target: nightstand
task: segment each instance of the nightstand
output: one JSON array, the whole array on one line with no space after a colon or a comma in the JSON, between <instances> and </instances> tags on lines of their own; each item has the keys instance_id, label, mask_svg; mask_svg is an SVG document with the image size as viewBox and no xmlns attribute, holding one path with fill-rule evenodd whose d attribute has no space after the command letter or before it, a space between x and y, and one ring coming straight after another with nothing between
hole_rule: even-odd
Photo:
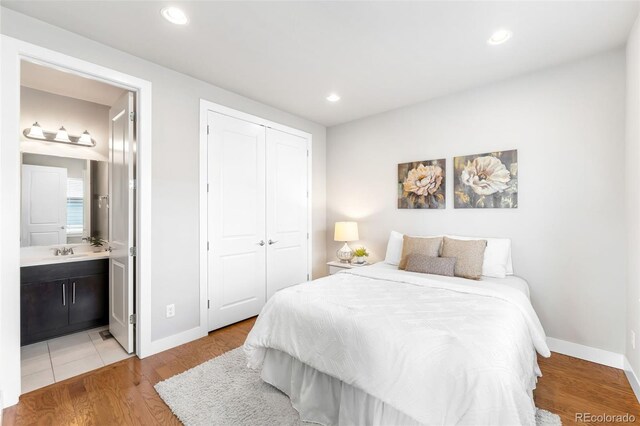
<instances>
[{"instance_id":1,"label":"nightstand","mask_svg":"<svg viewBox=\"0 0 640 426\"><path fill-rule=\"evenodd\" d=\"M332 261L327 263L329 267L329 274L332 275L338 272L346 269L350 269L369 265L369 263L360 264L350 263L344 263L337 261Z\"/></svg>"}]
</instances>

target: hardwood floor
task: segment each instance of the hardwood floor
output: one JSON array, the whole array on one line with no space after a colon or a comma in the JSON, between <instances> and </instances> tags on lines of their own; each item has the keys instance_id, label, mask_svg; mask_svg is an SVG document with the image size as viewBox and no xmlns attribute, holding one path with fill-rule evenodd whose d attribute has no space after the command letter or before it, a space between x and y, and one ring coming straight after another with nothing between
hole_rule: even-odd
<instances>
[{"instance_id":1,"label":"hardwood floor","mask_svg":"<svg viewBox=\"0 0 640 426\"><path fill-rule=\"evenodd\" d=\"M253 318L208 334L207 337L144 359L131 358L21 396L19 404L4 411L5 425L124 425L181 424L152 388L156 383L195 366L213 357L240 346L254 323ZM543 374L535 394L536 405L560 415L564 425L576 424L575 413L580 412L615 415L629 413L636 416L636 422L640 422L640 407L622 371L554 353L550 359L539 359Z\"/></svg>"}]
</instances>

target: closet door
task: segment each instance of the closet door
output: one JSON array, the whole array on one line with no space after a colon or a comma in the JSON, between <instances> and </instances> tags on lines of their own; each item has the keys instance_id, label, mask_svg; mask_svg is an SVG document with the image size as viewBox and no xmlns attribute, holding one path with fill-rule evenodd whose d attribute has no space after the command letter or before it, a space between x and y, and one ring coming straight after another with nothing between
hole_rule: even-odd
<instances>
[{"instance_id":1,"label":"closet door","mask_svg":"<svg viewBox=\"0 0 640 426\"><path fill-rule=\"evenodd\" d=\"M267 172L266 176L267 202L266 218L267 222L267 299L279 290L308 280L308 158L308 146L307 139L277 130L267 128Z\"/></svg>"},{"instance_id":2,"label":"closet door","mask_svg":"<svg viewBox=\"0 0 640 426\"><path fill-rule=\"evenodd\" d=\"M266 247L265 236L265 127L209 111L208 120L209 127L208 144L208 179L210 187L208 197L208 239L210 244L208 253L209 329L216 329L258 314L265 302Z\"/></svg>"}]
</instances>

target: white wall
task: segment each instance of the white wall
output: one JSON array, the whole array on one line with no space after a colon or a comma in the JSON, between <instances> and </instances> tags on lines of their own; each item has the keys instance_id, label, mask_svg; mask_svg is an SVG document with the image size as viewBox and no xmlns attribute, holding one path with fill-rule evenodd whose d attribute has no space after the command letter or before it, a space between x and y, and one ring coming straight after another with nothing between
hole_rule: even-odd
<instances>
[{"instance_id":1,"label":"white wall","mask_svg":"<svg viewBox=\"0 0 640 426\"><path fill-rule=\"evenodd\" d=\"M618 353L624 352L625 291L624 162L625 62L623 50L617 50L577 62L367 118L327 129L327 226L332 228L334 221L353 219L359 222L361 243L371 249L374 261L383 258L390 229L418 235L450 234L512 238L515 273L529 280L533 303L549 336ZM515 209L453 209L453 156L518 148L519 162L519 207ZM397 163L447 158L447 208L443 210L397 210ZM327 233L327 252L330 259L338 246Z\"/></svg>"},{"instance_id":2,"label":"white wall","mask_svg":"<svg viewBox=\"0 0 640 426\"><path fill-rule=\"evenodd\" d=\"M625 198L627 202L627 243L628 253L627 272L628 276L626 301L627 317L626 350L625 354L636 374L640 373L640 251L640 190L638 186L640 179L640 171L638 167L640 163L640 16L629 37L626 50L627 56L627 95L626 128L626 191ZM631 331L636 332L636 349L631 346Z\"/></svg>"},{"instance_id":3,"label":"white wall","mask_svg":"<svg viewBox=\"0 0 640 426\"><path fill-rule=\"evenodd\" d=\"M86 129L96 141L96 147L85 147L49 142L38 141L26 138L21 132L20 137L20 148L22 152L101 161L108 161L109 113L109 107L94 103L29 88L22 86L21 91L20 130L28 129L36 120L44 130L56 132L63 125L71 136L80 136Z\"/></svg>"},{"instance_id":4,"label":"white wall","mask_svg":"<svg viewBox=\"0 0 640 426\"><path fill-rule=\"evenodd\" d=\"M153 177L152 220L152 340L158 340L199 326L198 208L199 102L201 98L296 128L311 133L313 137L313 269L315 277L325 273L325 143L326 129L320 125L257 102L133 56L7 9L2 9L1 32L6 35L107 67L150 81L153 86L153 148L152 171ZM165 318L165 306L171 303L176 304L176 316L169 319ZM2 285L19 285L16 283L2 283Z\"/></svg>"}]
</instances>

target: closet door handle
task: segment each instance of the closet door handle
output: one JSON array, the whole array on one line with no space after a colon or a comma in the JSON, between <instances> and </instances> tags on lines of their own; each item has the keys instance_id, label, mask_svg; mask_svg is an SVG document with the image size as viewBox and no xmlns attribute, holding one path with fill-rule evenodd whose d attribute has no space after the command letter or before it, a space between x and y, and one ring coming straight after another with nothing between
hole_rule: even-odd
<instances>
[{"instance_id":1,"label":"closet door handle","mask_svg":"<svg viewBox=\"0 0 640 426\"><path fill-rule=\"evenodd\" d=\"M63 306L66 306L66 286L63 282L62 287L62 302Z\"/></svg>"},{"instance_id":2,"label":"closet door handle","mask_svg":"<svg viewBox=\"0 0 640 426\"><path fill-rule=\"evenodd\" d=\"M76 282L73 282L72 285L72 304L75 304L76 296Z\"/></svg>"},{"instance_id":3,"label":"closet door handle","mask_svg":"<svg viewBox=\"0 0 640 426\"><path fill-rule=\"evenodd\" d=\"M261 241L257 243L257 245L262 246L266 245L265 244L265 243L262 239Z\"/></svg>"},{"instance_id":4,"label":"closet door handle","mask_svg":"<svg viewBox=\"0 0 640 426\"><path fill-rule=\"evenodd\" d=\"M277 243L279 241L274 241L270 239L268 241L269 246L270 245L272 245Z\"/></svg>"}]
</instances>

